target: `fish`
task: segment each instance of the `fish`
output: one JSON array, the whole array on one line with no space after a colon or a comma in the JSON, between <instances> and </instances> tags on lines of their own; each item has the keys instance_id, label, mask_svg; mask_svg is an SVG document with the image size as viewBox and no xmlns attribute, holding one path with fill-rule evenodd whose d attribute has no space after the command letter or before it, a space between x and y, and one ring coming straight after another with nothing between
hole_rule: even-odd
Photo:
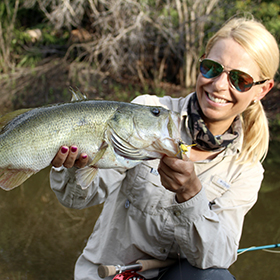
<instances>
[{"instance_id":1,"label":"fish","mask_svg":"<svg viewBox=\"0 0 280 280\"><path fill-rule=\"evenodd\" d=\"M87 166L76 171L77 184L84 189L88 187L97 175L98 169L119 168L131 169L143 161L163 158L164 155L176 157L179 151L181 118L179 114L159 106L149 106L125 102L97 100L88 100L81 92L72 90L72 98L71 102L56 104L30 109L23 109L8 113L0 118L0 187L8 191L22 184L31 176L50 165L60 147L75 145L79 148L79 153L87 153L89 160Z\"/></svg>"}]
</instances>

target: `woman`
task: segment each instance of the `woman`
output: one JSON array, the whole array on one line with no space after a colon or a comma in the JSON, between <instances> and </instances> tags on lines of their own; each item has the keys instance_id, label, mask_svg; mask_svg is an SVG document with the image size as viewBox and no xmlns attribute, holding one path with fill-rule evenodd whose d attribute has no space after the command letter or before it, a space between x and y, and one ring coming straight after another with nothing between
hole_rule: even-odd
<instances>
[{"instance_id":1,"label":"woman","mask_svg":"<svg viewBox=\"0 0 280 280\"><path fill-rule=\"evenodd\" d=\"M254 204L263 178L263 169L260 162L265 156L268 148L268 123L260 101L274 86L273 78L278 68L279 52L276 41L263 25L252 19L234 18L225 24L208 42L204 56L200 60L200 73L197 79L196 92L185 97L176 99L168 97L140 96L134 102L149 105L161 105L180 113L183 121L181 135L184 142L188 144L195 144L183 159L164 157L160 162L156 160L143 163L125 172L114 170L100 170L99 175L88 190L82 190L75 182L74 168L86 166L88 156L82 153L77 160L78 152L77 147L62 147L53 161L53 167L65 167L51 170L51 186L61 203L68 207L81 208L105 202L103 210L83 252L76 264L75 279L97 279L97 264L127 264L143 258L155 258L163 260L167 258L180 259L176 265L168 269L161 279L235 279L226 269L237 259L237 251L245 215ZM158 279L157 272L153 270L146 274L147 278ZM151 175L151 168L158 169L159 176Z\"/></svg>"}]
</instances>

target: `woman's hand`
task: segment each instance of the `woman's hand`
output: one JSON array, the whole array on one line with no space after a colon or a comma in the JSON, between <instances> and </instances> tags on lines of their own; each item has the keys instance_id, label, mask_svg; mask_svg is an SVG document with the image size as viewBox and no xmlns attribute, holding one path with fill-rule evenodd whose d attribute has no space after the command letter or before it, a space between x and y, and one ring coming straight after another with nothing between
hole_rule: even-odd
<instances>
[{"instance_id":1,"label":"woman's hand","mask_svg":"<svg viewBox=\"0 0 280 280\"><path fill-rule=\"evenodd\" d=\"M177 202L181 203L186 201L190 199L196 195L200 191L202 187L200 181L196 175L194 169L194 165L192 161L188 159L186 155L183 155L183 160L181 159L166 156L161 159L159 166L158 171L161 177L161 182L164 187L169 190L176 193L176 198Z\"/></svg>"},{"instance_id":2,"label":"woman's hand","mask_svg":"<svg viewBox=\"0 0 280 280\"><path fill-rule=\"evenodd\" d=\"M78 158L78 148L75 146L66 147L68 146L62 146L59 150L54 158L51 163L54 167L61 167L62 165L67 168L71 168L71 167L75 166L79 168L85 167L88 162L88 158L87 154L83 153L81 153Z\"/></svg>"}]
</instances>

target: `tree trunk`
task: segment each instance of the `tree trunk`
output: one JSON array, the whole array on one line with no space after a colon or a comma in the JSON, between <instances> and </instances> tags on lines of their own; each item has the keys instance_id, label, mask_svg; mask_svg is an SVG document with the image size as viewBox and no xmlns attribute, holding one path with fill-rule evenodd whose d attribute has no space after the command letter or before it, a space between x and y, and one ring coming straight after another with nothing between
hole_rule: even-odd
<instances>
[{"instance_id":1,"label":"tree trunk","mask_svg":"<svg viewBox=\"0 0 280 280\"><path fill-rule=\"evenodd\" d=\"M203 48L203 40L205 24L208 17L219 0L176 0L176 8L177 8L180 26L185 35L185 52L184 63L185 81L185 85L187 88L194 87L196 82L197 72L198 66L197 68L198 60L200 55L199 51Z\"/></svg>"}]
</instances>

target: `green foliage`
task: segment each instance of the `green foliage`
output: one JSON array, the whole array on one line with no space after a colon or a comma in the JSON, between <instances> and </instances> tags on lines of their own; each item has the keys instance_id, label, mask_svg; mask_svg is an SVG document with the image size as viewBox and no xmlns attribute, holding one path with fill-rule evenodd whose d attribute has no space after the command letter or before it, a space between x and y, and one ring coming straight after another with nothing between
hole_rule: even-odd
<instances>
[{"instance_id":1,"label":"green foliage","mask_svg":"<svg viewBox=\"0 0 280 280\"><path fill-rule=\"evenodd\" d=\"M266 28L270 31L275 38L280 48L280 0L264 0L239 0L233 1L229 0L219 1L216 9L211 17L211 21L207 25L205 29L205 35L204 39L205 45L208 40L221 26L224 22L237 15L241 16L252 15L256 19L262 22ZM276 75L275 80L280 82L280 77Z\"/></svg>"},{"instance_id":2,"label":"green foliage","mask_svg":"<svg viewBox=\"0 0 280 280\"><path fill-rule=\"evenodd\" d=\"M37 5L27 8L25 7L26 1L20 0L13 0L11 1L1 1L0 6L0 16L1 20L0 27L0 73L2 72L6 73L13 70L17 67L34 67L44 58L44 54L42 52L43 46L60 45L65 45L69 37L69 31L60 30L60 32L54 32L53 27L45 19L45 15ZM38 29L42 36L38 38L31 38L27 31L27 30Z\"/></svg>"},{"instance_id":3,"label":"green foliage","mask_svg":"<svg viewBox=\"0 0 280 280\"><path fill-rule=\"evenodd\" d=\"M203 53L202 47L213 33L228 19L237 14L251 13L256 18L262 21L267 28L276 38L280 43L280 0L273 1L269 0L262 1L254 0L218 1L212 13L205 15L201 15L194 8L191 0L179 0L181 7L186 6L184 11L175 0L164 1L152 0L131 1L117 0L91 1L87 0L71 1L67 4L63 1L40 1L40 6L38 0L5 0L0 2L0 18L3 31L0 31L0 45L2 37L2 46L0 46L0 72L8 73L22 67L35 67L44 59L53 55L64 56L66 52L68 61L87 64L88 67L109 75L118 79L124 77L137 77L141 82L143 87L141 92L146 92L151 90L145 90L145 83L153 84L153 93L163 95L159 86L160 82L183 85L186 73L186 61L187 56L198 56ZM84 30L92 37L86 41L73 41L71 35L71 29ZM39 29L42 35L40 40L34 41L25 32L30 29ZM197 33L199 21L203 22L202 29ZM202 10L206 2L201 0L200 6ZM195 81L195 70L193 75L187 78ZM118 97L122 94L120 89L116 89ZM187 45L187 39L191 37L194 38ZM77 85L81 86L81 82L77 80ZM188 12L192 17L188 18ZM129 98L124 95L124 99Z\"/></svg>"},{"instance_id":4,"label":"green foliage","mask_svg":"<svg viewBox=\"0 0 280 280\"><path fill-rule=\"evenodd\" d=\"M279 39L280 29L280 1L273 1L269 0L265 1L259 1L249 0L243 1L239 0L235 2L235 6L232 11L234 15L234 13L251 13L254 17L262 22L266 27L276 38L277 39Z\"/></svg>"},{"instance_id":5,"label":"green foliage","mask_svg":"<svg viewBox=\"0 0 280 280\"><path fill-rule=\"evenodd\" d=\"M160 14L164 17L166 18L169 23L169 25L171 25L178 28L179 26L179 21L178 12L175 8L169 7L163 7L163 8Z\"/></svg>"}]
</instances>

